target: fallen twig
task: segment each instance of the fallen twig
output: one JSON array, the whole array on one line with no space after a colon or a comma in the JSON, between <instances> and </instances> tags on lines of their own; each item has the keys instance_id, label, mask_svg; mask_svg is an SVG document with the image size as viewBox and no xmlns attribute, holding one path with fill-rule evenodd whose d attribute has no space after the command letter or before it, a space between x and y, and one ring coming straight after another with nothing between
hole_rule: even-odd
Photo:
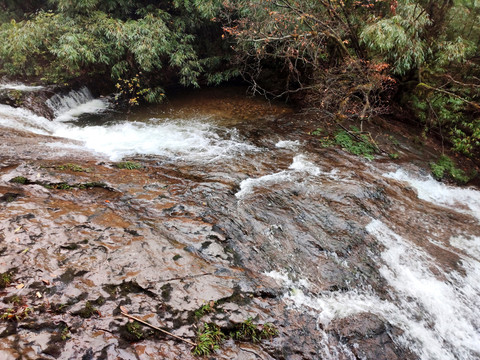
<instances>
[{"instance_id":1,"label":"fallen twig","mask_svg":"<svg viewBox=\"0 0 480 360\"><path fill-rule=\"evenodd\" d=\"M189 344L193 346L197 346L197 344L191 341L178 336L171 333L167 331L157 327L153 325L138 318L128 314L124 312L121 312L122 315L136 321L152 328L159 331L169 335L173 337Z\"/></svg>"}]
</instances>

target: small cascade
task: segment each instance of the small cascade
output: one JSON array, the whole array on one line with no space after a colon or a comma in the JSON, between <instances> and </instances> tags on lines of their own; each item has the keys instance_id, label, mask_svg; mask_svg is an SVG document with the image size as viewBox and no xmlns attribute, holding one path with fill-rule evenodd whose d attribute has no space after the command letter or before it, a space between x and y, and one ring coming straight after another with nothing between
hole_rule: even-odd
<instances>
[{"instance_id":1,"label":"small cascade","mask_svg":"<svg viewBox=\"0 0 480 360\"><path fill-rule=\"evenodd\" d=\"M83 87L78 90L72 90L66 95L56 94L46 101L46 103L53 112L56 120L63 121L67 121L72 120L85 113L95 113L100 112L106 109L107 105L106 101L94 98L90 91L87 87Z\"/></svg>"}]
</instances>

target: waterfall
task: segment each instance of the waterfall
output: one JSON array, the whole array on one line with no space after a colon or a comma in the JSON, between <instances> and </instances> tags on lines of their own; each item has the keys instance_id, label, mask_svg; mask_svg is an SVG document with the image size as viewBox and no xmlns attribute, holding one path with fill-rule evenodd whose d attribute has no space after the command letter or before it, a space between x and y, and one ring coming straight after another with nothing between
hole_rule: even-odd
<instances>
[{"instance_id":1,"label":"waterfall","mask_svg":"<svg viewBox=\"0 0 480 360\"><path fill-rule=\"evenodd\" d=\"M87 87L83 87L78 90L72 90L66 95L56 94L46 101L46 103L53 112L56 120L65 121L73 120L82 114L89 113L95 113L103 111L107 108L107 102L100 99L95 99Z\"/></svg>"}]
</instances>

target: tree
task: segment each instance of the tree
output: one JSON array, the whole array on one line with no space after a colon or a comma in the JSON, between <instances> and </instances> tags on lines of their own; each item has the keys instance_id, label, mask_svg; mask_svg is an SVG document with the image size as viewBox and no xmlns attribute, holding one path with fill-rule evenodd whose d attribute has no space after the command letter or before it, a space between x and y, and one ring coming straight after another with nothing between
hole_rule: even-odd
<instances>
[{"instance_id":1,"label":"tree","mask_svg":"<svg viewBox=\"0 0 480 360\"><path fill-rule=\"evenodd\" d=\"M306 105L320 110L339 121L347 119L358 119L362 121L371 117L388 111L388 102L394 90L395 82L388 74L388 65L383 62L372 62L368 60L359 38L361 24L371 16L382 14L387 7L384 1L326 1L308 0L300 2L289 0L261 1L256 0L228 1L222 18L229 25L224 28L227 35L232 39L237 55L237 63L242 65L242 72L245 79L251 83L253 92L274 96L294 96L301 93L302 102ZM279 87L277 80L273 86L266 81L264 75L272 73L282 74L283 86Z\"/></svg>"},{"instance_id":2,"label":"tree","mask_svg":"<svg viewBox=\"0 0 480 360\"><path fill-rule=\"evenodd\" d=\"M211 21L211 17L219 10L219 0L206 1L182 0L171 1L97 0L51 0L48 8L42 5L35 13L24 20L4 22L0 28L0 68L6 74L34 77L49 83L63 83L80 77L87 78L109 75L123 90L124 80L136 81L138 85L138 92L132 93L124 91L129 100L137 101L137 97L151 101L159 101L164 93L163 86L168 83L179 82L184 85L198 86L199 78L209 64L207 53L204 58L199 58L199 53L202 48L203 39L196 36L199 28L216 28L219 34L219 25Z\"/></svg>"}]
</instances>

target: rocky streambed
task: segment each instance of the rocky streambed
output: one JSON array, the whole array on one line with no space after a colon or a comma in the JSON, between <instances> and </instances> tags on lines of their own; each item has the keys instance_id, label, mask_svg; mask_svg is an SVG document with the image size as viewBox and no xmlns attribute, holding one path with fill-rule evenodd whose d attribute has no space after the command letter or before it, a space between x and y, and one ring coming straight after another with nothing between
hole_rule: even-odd
<instances>
[{"instance_id":1,"label":"rocky streambed","mask_svg":"<svg viewBox=\"0 0 480 360\"><path fill-rule=\"evenodd\" d=\"M88 118L72 111L67 120L49 122L26 112L5 107L1 109L0 202L0 313L0 357L7 359L195 359L191 345L123 317L121 310L188 340L198 342L198 333L213 328L226 336L210 357L222 359L471 359L480 357L480 226L480 191L448 186L429 178L425 160L431 156L427 147L418 148L405 137L388 132L392 125L376 125L377 143L394 148L401 157L395 162L385 155L377 155L373 161L350 155L336 147L324 148L318 138L308 134L317 127L314 117L295 114L288 108L245 98L236 92L221 91L181 96L161 108L146 108L131 114L103 113Z\"/></svg>"}]
</instances>

